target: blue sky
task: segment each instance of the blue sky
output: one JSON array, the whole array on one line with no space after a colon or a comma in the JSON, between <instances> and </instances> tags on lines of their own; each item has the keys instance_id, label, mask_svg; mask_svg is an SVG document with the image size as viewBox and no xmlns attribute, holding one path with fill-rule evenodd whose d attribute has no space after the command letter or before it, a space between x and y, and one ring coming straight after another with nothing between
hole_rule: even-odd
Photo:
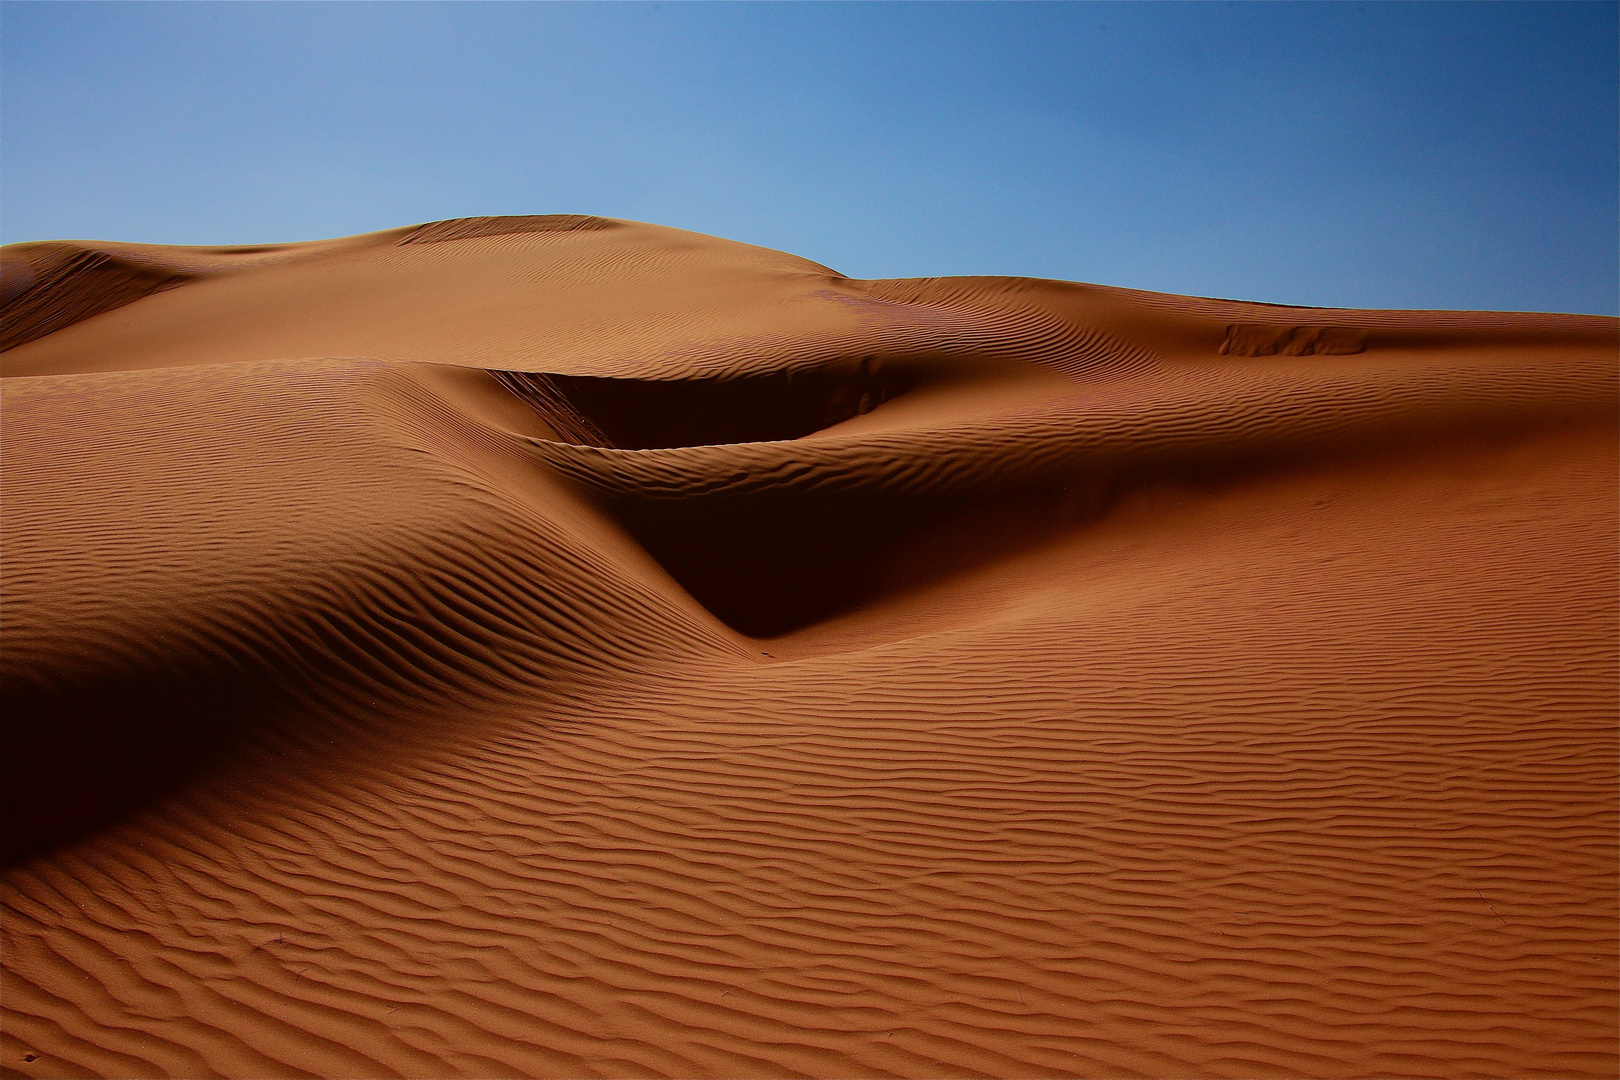
<instances>
[{"instance_id":1,"label":"blue sky","mask_svg":"<svg viewBox=\"0 0 1620 1080\"><path fill-rule=\"evenodd\" d=\"M490 3L5 3L0 8L0 240L100 239L189 244L251 244L338 236L453 216L573 212L657 222L795 252L857 277L1017 274L1293 304L1618 312L1620 296L1620 8L1616 3L995 3Z\"/></svg>"}]
</instances>

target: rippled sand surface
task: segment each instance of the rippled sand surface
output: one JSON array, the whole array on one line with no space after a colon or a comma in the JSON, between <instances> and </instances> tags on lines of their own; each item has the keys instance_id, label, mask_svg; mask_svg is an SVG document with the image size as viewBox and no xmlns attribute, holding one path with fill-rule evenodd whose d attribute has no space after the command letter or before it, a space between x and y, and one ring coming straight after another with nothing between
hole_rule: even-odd
<instances>
[{"instance_id":1,"label":"rippled sand surface","mask_svg":"<svg viewBox=\"0 0 1620 1080\"><path fill-rule=\"evenodd\" d=\"M6 1076L930 1077L1613 1076L1617 1066L1617 698L1617 321L1580 315L1309 310L1005 277L860 281L790 255L647 224L553 216L460 220L312 244L229 250L78 243L5 248L0 469L0 701L6 738L0 1066Z\"/></svg>"}]
</instances>

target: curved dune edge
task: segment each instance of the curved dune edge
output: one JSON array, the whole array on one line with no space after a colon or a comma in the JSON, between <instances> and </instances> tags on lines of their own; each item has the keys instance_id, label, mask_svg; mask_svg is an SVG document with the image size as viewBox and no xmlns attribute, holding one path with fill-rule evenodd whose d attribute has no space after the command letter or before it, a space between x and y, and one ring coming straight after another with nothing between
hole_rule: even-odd
<instances>
[{"instance_id":1,"label":"curved dune edge","mask_svg":"<svg viewBox=\"0 0 1620 1080\"><path fill-rule=\"evenodd\" d=\"M1612 1076L1620 1032L1620 817L1616 319L1568 315L1298 309L1013 278L856 281L794 256L642 223L548 215L452 221L306 245L209 250L94 243L7 247L0 396L0 690L9 755L0 897L0 1071L9 1076Z\"/></svg>"}]
</instances>

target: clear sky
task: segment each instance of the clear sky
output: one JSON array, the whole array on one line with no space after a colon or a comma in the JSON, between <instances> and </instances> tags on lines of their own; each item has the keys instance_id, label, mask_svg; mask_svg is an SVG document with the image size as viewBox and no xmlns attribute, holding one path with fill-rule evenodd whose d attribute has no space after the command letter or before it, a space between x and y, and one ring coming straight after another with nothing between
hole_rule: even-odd
<instances>
[{"instance_id":1,"label":"clear sky","mask_svg":"<svg viewBox=\"0 0 1620 1080\"><path fill-rule=\"evenodd\" d=\"M0 240L96 239L185 244L246 244L324 238L455 216L570 212L651 221L787 250L860 278L1008 273L1169 291L1308 305L1617 312L1620 300L1620 5L1610 3L946 3L363 3L5 3L0 8Z\"/></svg>"}]
</instances>

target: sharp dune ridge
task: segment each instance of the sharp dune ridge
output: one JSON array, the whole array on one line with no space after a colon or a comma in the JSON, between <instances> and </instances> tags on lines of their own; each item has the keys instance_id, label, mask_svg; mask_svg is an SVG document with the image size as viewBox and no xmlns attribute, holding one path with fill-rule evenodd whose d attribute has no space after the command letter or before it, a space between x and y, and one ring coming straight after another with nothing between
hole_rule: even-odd
<instances>
[{"instance_id":1,"label":"sharp dune ridge","mask_svg":"<svg viewBox=\"0 0 1620 1080\"><path fill-rule=\"evenodd\" d=\"M1618 427L1620 322L1579 315L1305 309L1006 277L864 281L780 252L642 223L548 214L448 221L308 244L203 249L84 242L11 245L0 257L0 688L8 750L0 924L0 1072L7 1076L1612 1077L1620 1064Z\"/></svg>"}]
</instances>

